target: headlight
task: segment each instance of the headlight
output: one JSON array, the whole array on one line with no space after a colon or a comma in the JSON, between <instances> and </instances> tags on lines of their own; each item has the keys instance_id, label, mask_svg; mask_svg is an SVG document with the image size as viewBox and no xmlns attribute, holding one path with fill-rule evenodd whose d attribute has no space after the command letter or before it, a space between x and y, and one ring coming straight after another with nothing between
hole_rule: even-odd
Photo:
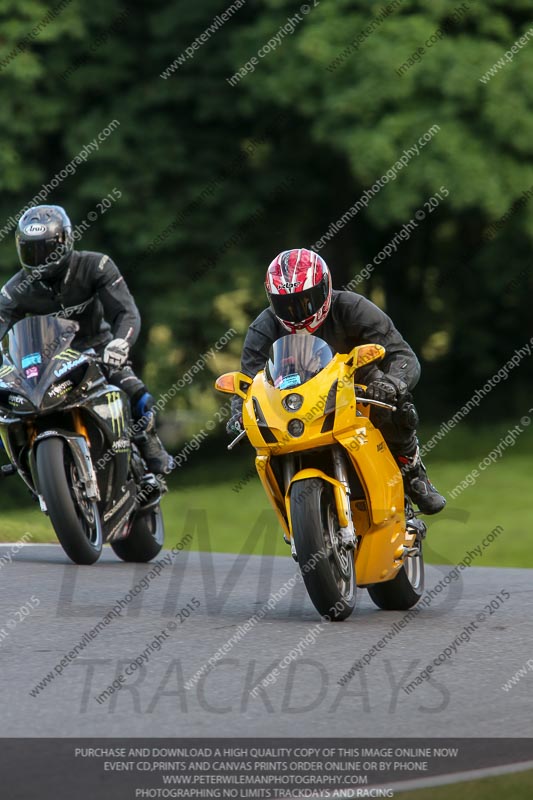
<instances>
[{"instance_id":1,"label":"headlight","mask_svg":"<svg viewBox=\"0 0 533 800\"><path fill-rule=\"evenodd\" d=\"M288 395L282 399L282 403L286 411L291 412L295 412L299 410L302 406L304 398L300 395L296 393L293 393Z\"/></svg>"},{"instance_id":2,"label":"headlight","mask_svg":"<svg viewBox=\"0 0 533 800\"><path fill-rule=\"evenodd\" d=\"M300 420L294 419L289 422L287 429L289 433L292 437L297 437L301 436L304 430L304 423Z\"/></svg>"}]
</instances>

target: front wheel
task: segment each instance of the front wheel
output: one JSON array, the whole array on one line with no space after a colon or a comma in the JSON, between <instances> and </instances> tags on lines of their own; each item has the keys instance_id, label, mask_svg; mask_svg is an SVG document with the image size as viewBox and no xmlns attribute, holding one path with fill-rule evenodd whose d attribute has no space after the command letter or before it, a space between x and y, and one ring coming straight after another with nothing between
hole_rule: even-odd
<instances>
[{"instance_id":1,"label":"front wheel","mask_svg":"<svg viewBox=\"0 0 533 800\"><path fill-rule=\"evenodd\" d=\"M36 453L36 465L39 489L44 499L52 525L64 551L74 563L81 565L90 565L98 560L102 549L102 527L96 502L85 497L79 474L70 449L61 438L49 437L38 443Z\"/></svg>"},{"instance_id":2,"label":"front wheel","mask_svg":"<svg viewBox=\"0 0 533 800\"><path fill-rule=\"evenodd\" d=\"M314 478L298 481L292 486L290 502L292 530L298 561L306 588L312 602L319 614L334 621L344 620L351 614L355 606L356 594L355 564L353 551L345 549L342 545L332 487L327 481Z\"/></svg>"},{"instance_id":3,"label":"front wheel","mask_svg":"<svg viewBox=\"0 0 533 800\"><path fill-rule=\"evenodd\" d=\"M417 539L418 552L407 557L403 565L393 580L373 585L368 588L369 595L375 604L383 610L406 610L416 605L423 593L424 587L424 563L422 551L422 541Z\"/></svg>"},{"instance_id":4,"label":"front wheel","mask_svg":"<svg viewBox=\"0 0 533 800\"><path fill-rule=\"evenodd\" d=\"M156 506L146 510L141 510L136 513L133 519L131 531L126 538L115 542L111 542L111 546L116 555L125 562L147 563L158 555L162 548L164 539L164 524L160 507Z\"/></svg>"}]
</instances>

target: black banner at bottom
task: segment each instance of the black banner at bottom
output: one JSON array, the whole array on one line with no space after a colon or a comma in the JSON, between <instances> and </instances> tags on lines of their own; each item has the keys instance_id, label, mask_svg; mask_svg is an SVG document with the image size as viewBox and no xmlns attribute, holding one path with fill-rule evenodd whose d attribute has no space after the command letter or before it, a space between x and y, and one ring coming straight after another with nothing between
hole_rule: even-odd
<instances>
[{"instance_id":1,"label":"black banner at bottom","mask_svg":"<svg viewBox=\"0 0 533 800\"><path fill-rule=\"evenodd\" d=\"M533 762L533 739L265 739L166 739L34 739L0 739L1 796L7 800L61 800L66 797L75 800L136 800L140 798L266 798L273 800L284 798L358 798L395 797L403 782L461 773Z\"/></svg>"}]
</instances>

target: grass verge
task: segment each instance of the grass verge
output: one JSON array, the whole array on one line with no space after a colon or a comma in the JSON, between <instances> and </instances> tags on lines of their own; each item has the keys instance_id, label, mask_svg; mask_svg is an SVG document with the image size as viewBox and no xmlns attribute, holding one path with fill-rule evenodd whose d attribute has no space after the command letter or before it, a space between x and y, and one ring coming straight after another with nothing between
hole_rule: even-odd
<instances>
[{"instance_id":1,"label":"grass verge","mask_svg":"<svg viewBox=\"0 0 533 800\"><path fill-rule=\"evenodd\" d=\"M529 771L465 782L455 783L448 786L434 787L412 791L396 793L401 800L458 800L510 800L530 800L533 796L533 771Z\"/></svg>"},{"instance_id":2,"label":"grass verge","mask_svg":"<svg viewBox=\"0 0 533 800\"><path fill-rule=\"evenodd\" d=\"M163 501L168 546L180 539L186 531L196 534L191 548L228 552L247 552L289 555L279 527L257 477L252 477L253 457L251 450L244 445L240 453L211 453L199 452L173 476L171 489ZM473 563L479 566L533 567L533 556L529 534L533 521L533 503L531 499L531 436L529 431L521 437L514 446L503 451L502 456L454 500L450 500L443 513L426 519L429 529L425 550L427 562L456 564L499 524L504 532ZM431 480L447 496L497 444L510 426L503 424L480 430L454 430L427 460ZM0 541L15 541L29 530L35 542L55 542L56 538L47 519L28 498L23 507L9 509L1 515Z\"/></svg>"}]
</instances>

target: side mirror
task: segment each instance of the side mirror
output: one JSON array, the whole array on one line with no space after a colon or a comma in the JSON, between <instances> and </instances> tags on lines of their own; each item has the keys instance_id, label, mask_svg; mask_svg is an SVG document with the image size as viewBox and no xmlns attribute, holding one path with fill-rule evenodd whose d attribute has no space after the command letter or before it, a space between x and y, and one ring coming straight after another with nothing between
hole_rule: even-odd
<instances>
[{"instance_id":1,"label":"side mirror","mask_svg":"<svg viewBox=\"0 0 533 800\"><path fill-rule=\"evenodd\" d=\"M365 344L367 345L357 346L352 350L346 363L350 368L349 372L352 374L357 370L375 361L383 359L386 352L383 346L376 344Z\"/></svg>"},{"instance_id":2,"label":"side mirror","mask_svg":"<svg viewBox=\"0 0 533 800\"><path fill-rule=\"evenodd\" d=\"M242 399L246 399L248 390L252 383L252 379L240 372L229 372L218 377L215 383L215 388L220 392L239 395Z\"/></svg>"}]
</instances>

